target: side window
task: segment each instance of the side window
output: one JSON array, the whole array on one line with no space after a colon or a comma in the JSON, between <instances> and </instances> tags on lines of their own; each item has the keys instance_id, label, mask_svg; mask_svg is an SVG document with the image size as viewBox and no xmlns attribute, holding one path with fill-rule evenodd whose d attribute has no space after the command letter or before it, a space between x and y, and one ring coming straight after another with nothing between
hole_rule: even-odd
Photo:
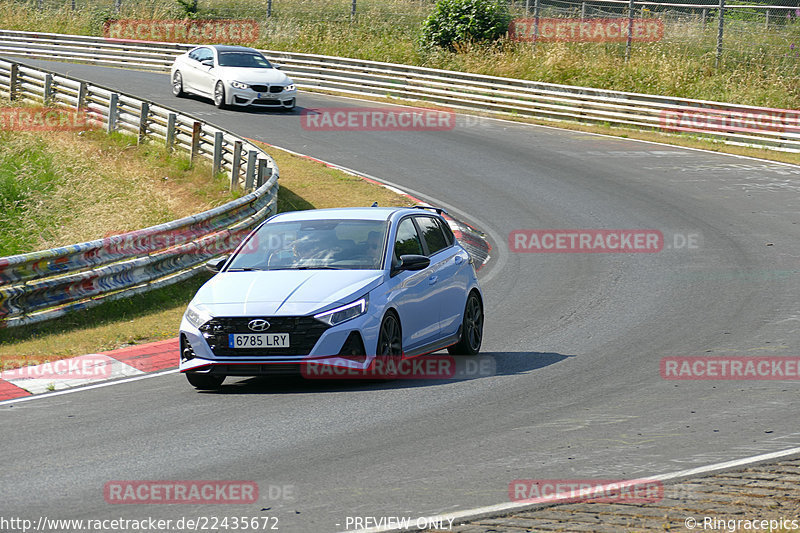
<instances>
[{"instance_id":1,"label":"side window","mask_svg":"<svg viewBox=\"0 0 800 533\"><path fill-rule=\"evenodd\" d=\"M191 54L190 57L200 62L207 60L213 60L213 52L208 48L204 47L196 50L193 54L195 54L194 58Z\"/></svg>"},{"instance_id":2,"label":"side window","mask_svg":"<svg viewBox=\"0 0 800 533\"><path fill-rule=\"evenodd\" d=\"M421 216L416 219L426 243L430 254L431 255L449 246L441 227L437 221L437 220L431 217Z\"/></svg>"},{"instance_id":3,"label":"side window","mask_svg":"<svg viewBox=\"0 0 800 533\"><path fill-rule=\"evenodd\" d=\"M394 251L395 261L399 261L400 256L408 254L414 254L423 255L423 249L415 227L411 218L406 218L400 222L397 232Z\"/></svg>"},{"instance_id":4,"label":"side window","mask_svg":"<svg viewBox=\"0 0 800 533\"><path fill-rule=\"evenodd\" d=\"M191 52L190 53L188 57L191 59L198 61L200 60L199 57L200 51L201 53L202 48L198 48L200 49L196 49Z\"/></svg>"},{"instance_id":5,"label":"side window","mask_svg":"<svg viewBox=\"0 0 800 533\"><path fill-rule=\"evenodd\" d=\"M437 219L437 223L441 226L446 238L448 245L453 245L455 241L455 237L449 225L445 221L443 224L442 220Z\"/></svg>"}]
</instances>

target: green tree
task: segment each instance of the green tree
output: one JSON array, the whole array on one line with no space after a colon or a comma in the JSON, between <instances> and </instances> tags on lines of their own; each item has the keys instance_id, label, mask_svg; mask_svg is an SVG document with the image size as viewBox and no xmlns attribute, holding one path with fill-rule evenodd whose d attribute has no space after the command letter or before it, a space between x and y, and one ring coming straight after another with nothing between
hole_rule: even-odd
<instances>
[{"instance_id":1,"label":"green tree","mask_svg":"<svg viewBox=\"0 0 800 533\"><path fill-rule=\"evenodd\" d=\"M452 49L454 44L460 42L470 42L493 41L499 39L507 33L511 17L506 3L496 0L438 0L434 12L422 23L421 45L426 46L433 45Z\"/></svg>"}]
</instances>

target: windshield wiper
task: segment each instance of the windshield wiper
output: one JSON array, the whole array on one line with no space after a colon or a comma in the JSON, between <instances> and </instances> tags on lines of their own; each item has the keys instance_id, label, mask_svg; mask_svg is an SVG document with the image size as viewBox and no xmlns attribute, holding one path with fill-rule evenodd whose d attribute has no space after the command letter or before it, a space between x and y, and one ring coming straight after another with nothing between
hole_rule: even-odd
<instances>
[{"instance_id":1,"label":"windshield wiper","mask_svg":"<svg viewBox=\"0 0 800 533\"><path fill-rule=\"evenodd\" d=\"M305 270L314 270L318 269L335 270L339 270L343 269L342 267L330 266L297 266L295 267L288 267L288 269Z\"/></svg>"},{"instance_id":2,"label":"windshield wiper","mask_svg":"<svg viewBox=\"0 0 800 533\"><path fill-rule=\"evenodd\" d=\"M243 272L256 271L263 270L259 268L246 267L248 268L231 268L226 271L231 272Z\"/></svg>"}]
</instances>

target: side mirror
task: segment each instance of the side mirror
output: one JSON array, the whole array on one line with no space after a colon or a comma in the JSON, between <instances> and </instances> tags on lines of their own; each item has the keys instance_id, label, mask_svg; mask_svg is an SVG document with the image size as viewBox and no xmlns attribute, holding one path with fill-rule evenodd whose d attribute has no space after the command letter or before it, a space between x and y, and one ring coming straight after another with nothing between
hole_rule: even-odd
<instances>
[{"instance_id":1,"label":"side mirror","mask_svg":"<svg viewBox=\"0 0 800 533\"><path fill-rule=\"evenodd\" d=\"M201 60L201 64L205 66L213 68L214 63L213 59L207 59L202 61Z\"/></svg>"},{"instance_id":2,"label":"side mirror","mask_svg":"<svg viewBox=\"0 0 800 533\"><path fill-rule=\"evenodd\" d=\"M272 64L273 68L280 70L281 70L283 66L279 64L273 63Z\"/></svg>"},{"instance_id":3,"label":"side mirror","mask_svg":"<svg viewBox=\"0 0 800 533\"><path fill-rule=\"evenodd\" d=\"M229 258L229 255L225 255L220 257L214 258L210 260L206 263L206 267L208 271L215 272L219 272L224 264Z\"/></svg>"},{"instance_id":4,"label":"side mirror","mask_svg":"<svg viewBox=\"0 0 800 533\"><path fill-rule=\"evenodd\" d=\"M399 271L407 270L410 271L418 271L427 268L430 264L430 258L420 255L410 254L400 256L400 264L398 268Z\"/></svg>"}]
</instances>

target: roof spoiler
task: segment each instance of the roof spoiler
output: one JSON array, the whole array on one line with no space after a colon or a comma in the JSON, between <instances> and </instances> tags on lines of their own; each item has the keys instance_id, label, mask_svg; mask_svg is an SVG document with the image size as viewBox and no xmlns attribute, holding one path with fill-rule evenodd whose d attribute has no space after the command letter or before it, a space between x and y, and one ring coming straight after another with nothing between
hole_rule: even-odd
<instances>
[{"instance_id":1,"label":"roof spoiler","mask_svg":"<svg viewBox=\"0 0 800 533\"><path fill-rule=\"evenodd\" d=\"M432 206L428 205L423 205L417 204L419 205L414 205L413 208L417 209L421 209L430 210L434 211L441 216L444 215L448 215L447 211L442 208Z\"/></svg>"}]
</instances>

